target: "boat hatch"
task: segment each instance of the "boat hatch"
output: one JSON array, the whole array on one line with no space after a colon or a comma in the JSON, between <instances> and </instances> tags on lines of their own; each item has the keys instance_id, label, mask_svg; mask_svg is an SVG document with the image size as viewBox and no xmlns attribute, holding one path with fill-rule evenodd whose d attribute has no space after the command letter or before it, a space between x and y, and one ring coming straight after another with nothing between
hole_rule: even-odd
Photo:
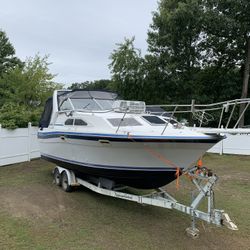
<instances>
[{"instance_id":1,"label":"boat hatch","mask_svg":"<svg viewBox=\"0 0 250 250\"><path fill-rule=\"evenodd\" d=\"M131 118L123 118L122 123L120 118L108 118L110 119L106 119L111 123L111 125L115 127L122 126L140 126L143 125L136 120L137 119Z\"/></svg>"},{"instance_id":2,"label":"boat hatch","mask_svg":"<svg viewBox=\"0 0 250 250\"><path fill-rule=\"evenodd\" d=\"M167 122L163 120L157 116L142 116L143 120L144 119L152 125L163 125Z\"/></svg>"}]
</instances>

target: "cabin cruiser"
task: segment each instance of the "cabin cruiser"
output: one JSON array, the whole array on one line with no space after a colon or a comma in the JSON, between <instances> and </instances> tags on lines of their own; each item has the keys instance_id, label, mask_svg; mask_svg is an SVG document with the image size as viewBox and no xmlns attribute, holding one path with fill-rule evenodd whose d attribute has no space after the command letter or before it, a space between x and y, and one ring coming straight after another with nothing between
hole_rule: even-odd
<instances>
[{"instance_id":1,"label":"cabin cruiser","mask_svg":"<svg viewBox=\"0 0 250 250\"><path fill-rule=\"evenodd\" d=\"M108 179L120 184L145 189L157 188L165 185L176 179L182 170L192 167L201 156L224 137L216 134L207 134L195 131L179 123L171 117L162 115L155 115L146 110L145 102L120 100L116 93L105 91L67 90L54 91L53 97L47 100L40 122L40 128L38 132L41 153L41 157L67 169L73 170L77 176L82 176Z\"/></svg>"}]
</instances>

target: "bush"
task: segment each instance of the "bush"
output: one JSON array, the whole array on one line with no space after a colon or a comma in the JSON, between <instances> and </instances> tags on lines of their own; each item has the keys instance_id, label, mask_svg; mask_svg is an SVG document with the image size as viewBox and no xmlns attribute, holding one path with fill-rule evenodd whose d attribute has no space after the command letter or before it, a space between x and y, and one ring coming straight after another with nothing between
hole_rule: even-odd
<instances>
[{"instance_id":1,"label":"bush","mask_svg":"<svg viewBox=\"0 0 250 250\"><path fill-rule=\"evenodd\" d=\"M26 106L22 105L21 106L14 103L8 103L3 105L0 109L0 124L1 124L3 128L11 129L27 127L29 121L34 125L38 125L39 118L40 118L41 111L40 107L39 109L28 110Z\"/></svg>"}]
</instances>

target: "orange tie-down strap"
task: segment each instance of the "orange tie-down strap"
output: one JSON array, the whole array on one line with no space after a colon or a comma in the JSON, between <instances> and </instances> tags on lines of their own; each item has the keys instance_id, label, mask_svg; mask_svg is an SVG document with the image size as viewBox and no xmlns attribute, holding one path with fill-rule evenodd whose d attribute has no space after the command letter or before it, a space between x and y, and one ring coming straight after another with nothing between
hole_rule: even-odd
<instances>
[{"instance_id":1,"label":"orange tie-down strap","mask_svg":"<svg viewBox=\"0 0 250 250\"><path fill-rule=\"evenodd\" d=\"M203 163L202 162L202 158L200 158L197 163L198 168L199 167L202 167Z\"/></svg>"},{"instance_id":2,"label":"orange tie-down strap","mask_svg":"<svg viewBox=\"0 0 250 250\"><path fill-rule=\"evenodd\" d=\"M198 175L202 172L201 167L203 166L202 157L198 160L197 165L197 169L195 173ZM188 174L188 172L185 172L184 174L188 179L192 181L192 179L196 178Z\"/></svg>"},{"instance_id":3,"label":"orange tie-down strap","mask_svg":"<svg viewBox=\"0 0 250 250\"><path fill-rule=\"evenodd\" d=\"M176 174L175 172L176 180L176 188L179 189L179 178L181 174L181 171L180 167L175 164L171 161L169 160L161 154L156 151L148 146L144 145L144 150L150 154L154 157L158 159L164 163L165 164L172 167L176 168ZM128 138L135 142L137 141L133 140L132 136L129 132L128 134Z\"/></svg>"}]
</instances>

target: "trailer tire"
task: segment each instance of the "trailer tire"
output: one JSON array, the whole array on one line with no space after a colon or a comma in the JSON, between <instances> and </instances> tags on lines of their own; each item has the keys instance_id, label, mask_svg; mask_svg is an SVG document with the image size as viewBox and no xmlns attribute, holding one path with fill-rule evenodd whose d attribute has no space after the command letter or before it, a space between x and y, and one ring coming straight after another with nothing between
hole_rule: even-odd
<instances>
[{"instance_id":1,"label":"trailer tire","mask_svg":"<svg viewBox=\"0 0 250 250\"><path fill-rule=\"evenodd\" d=\"M58 186L61 186L62 185L62 181L60 172L59 172L58 168L55 168L54 171L53 175L55 184Z\"/></svg>"},{"instance_id":2,"label":"trailer tire","mask_svg":"<svg viewBox=\"0 0 250 250\"><path fill-rule=\"evenodd\" d=\"M61 177L62 189L66 192L70 192L72 191L72 187L69 185L69 181L68 176L66 172L67 171L63 171L61 175Z\"/></svg>"}]
</instances>

